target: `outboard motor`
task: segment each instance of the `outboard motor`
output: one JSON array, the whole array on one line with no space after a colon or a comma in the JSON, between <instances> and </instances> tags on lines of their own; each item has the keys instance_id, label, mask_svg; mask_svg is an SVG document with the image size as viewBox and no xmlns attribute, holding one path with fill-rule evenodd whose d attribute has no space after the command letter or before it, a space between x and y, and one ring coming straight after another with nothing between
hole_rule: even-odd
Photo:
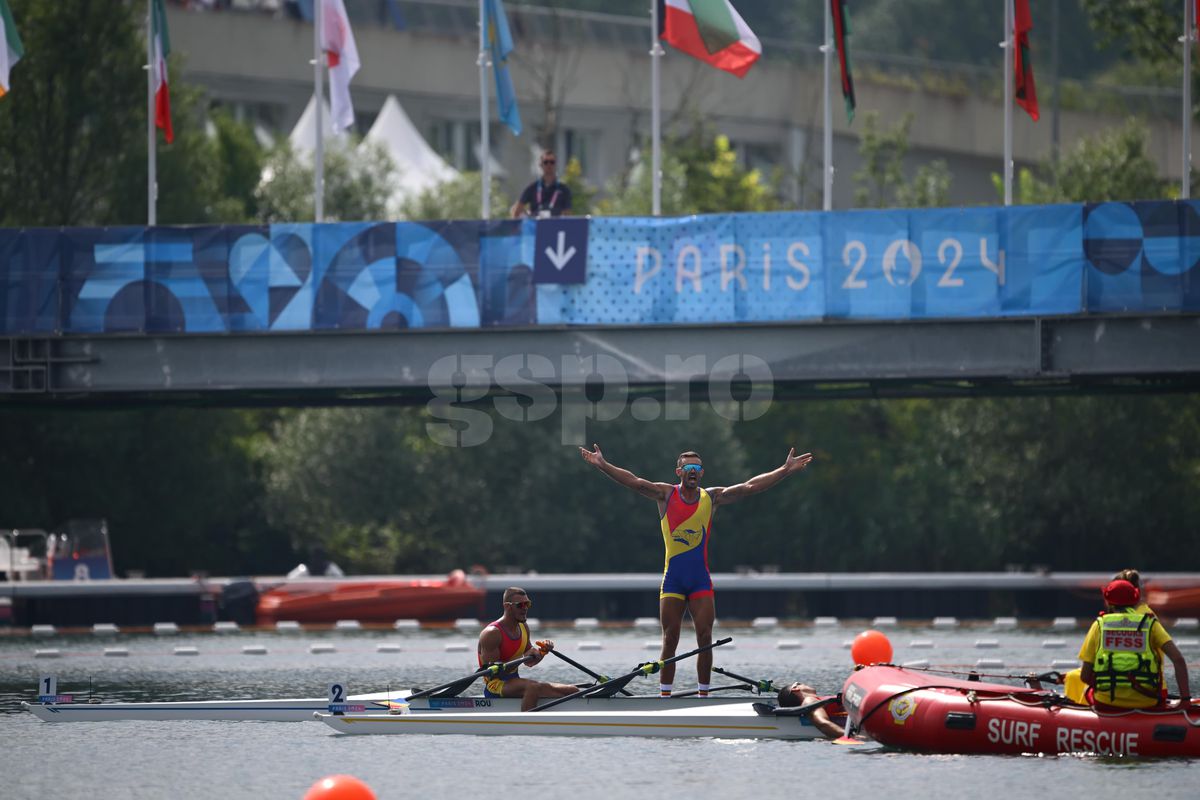
<instances>
[{"instance_id":1,"label":"outboard motor","mask_svg":"<svg viewBox=\"0 0 1200 800\"><path fill-rule=\"evenodd\" d=\"M230 581L221 591L219 619L234 621L240 626L252 626L257 624L256 612L259 594L256 584L249 580Z\"/></svg>"}]
</instances>

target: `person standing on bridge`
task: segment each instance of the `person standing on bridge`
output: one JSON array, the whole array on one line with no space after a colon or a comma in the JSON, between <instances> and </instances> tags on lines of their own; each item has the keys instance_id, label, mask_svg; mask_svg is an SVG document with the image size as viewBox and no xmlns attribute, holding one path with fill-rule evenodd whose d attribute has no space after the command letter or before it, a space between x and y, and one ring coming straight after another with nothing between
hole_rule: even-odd
<instances>
[{"instance_id":1,"label":"person standing on bridge","mask_svg":"<svg viewBox=\"0 0 1200 800\"><path fill-rule=\"evenodd\" d=\"M543 176L527 186L510 211L512 218L527 216L538 218L556 217L570 214L572 207L572 197L569 187L557 180L556 171L557 158L553 150L546 149L542 153L539 161Z\"/></svg>"},{"instance_id":2,"label":"person standing on bridge","mask_svg":"<svg viewBox=\"0 0 1200 800\"><path fill-rule=\"evenodd\" d=\"M710 646L715 618L714 589L708 566L708 545L716 508L770 488L792 473L803 470L814 459L810 452L797 456L793 447L782 465L771 472L758 475L742 483L726 487L700 488L704 465L698 452L686 451L678 456L675 472L680 482L676 485L649 481L606 461L598 445L594 444L593 449L579 448L584 460L618 483L657 503L665 551L665 563L659 598L662 641L661 660L675 656L685 609L691 613L698 647ZM709 649L697 656L698 693L700 697L708 697L713 654ZM660 695L667 698L672 694L675 664L667 664L661 670Z\"/></svg>"}]
</instances>

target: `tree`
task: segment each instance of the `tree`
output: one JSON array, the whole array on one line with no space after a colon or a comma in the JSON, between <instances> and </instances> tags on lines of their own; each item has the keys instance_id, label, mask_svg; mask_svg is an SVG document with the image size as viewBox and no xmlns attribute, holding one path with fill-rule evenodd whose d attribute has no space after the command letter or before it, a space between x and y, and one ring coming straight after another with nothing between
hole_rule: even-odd
<instances>
[{"instance_id":1,"label":"tree","mask_svg":"<svg viewBox=\"0 0 1200 800\"><path fill-rule=\"evenodd\" d=\"M372 144L364 148L355 148L351 145L329 147L324 154L325 200L324 206L325 218L329 221L378 220L389 218L388 205L396 168L387 152L380 145ZM264 223L293 222L313 219L315 215L313 188L314 169L310 162L299 157L284 140L267 157L264 179L256 191L255 198L259 220Z\"/></svg>"},{"instance_id":2,"label":"tree","mask_svg":"<svg viewBox=\"0 0 1200 800\"><path fill-rule=\"evenodd\" d=\"M1100 202L1116 200L1145 200L1166 198L1168 184L1158 176L1156 166L1146 153L1147 132L1142 124L1134 120L1126 123L1122 128L1103 131L1094 136L1081 140L1056 163L1045 161L1037 172L1027 169L1021 169L1017 183L1017 202L1024 204L1045 204L1067 202ZM1002 183L999 175L994 174L993 179L998 195L1002 193Z\"/></svg>"},{"instance_id":3,"label":"tree","mask_svg":"<svg viewBox=\"0 0 1200 800\"><path fill-rule=\"evenodd\" d=\"M13 91L0 102L0 225L108 225L145 223L147 216L146 90L143 3L64 0L55 3L15 0L11 3L27 52L13 73ZM157 150L158 220L162 223L246 222L250 210L246 180L257 180L257 149L246 127L229 119L216 118L216 141L207 135L205 105L200 91L184 82L181 60L173 56L170 66L175 141L168 145L159 133Z\"/></svg>"},{"instance_id":4,"label":"tree","mask_svg":"<svg viewBox=\"0 0 1200 800\"><path fill-rule=\"evenodd\" d=\"M400 214L405 220L439 220L478 219L481 211L480 196L482 180L479 172L467 172L423 191L415 197L411 197L402 204ZM492 177L490 204L492 219L507 218L510 204L497 179Z\"/></svg>"},{"instance_id":5,"label":"tree","mask_svg":"<svg viewBox=\"0 0 1200 800\"><path fill-rule=\"evenodd\" d=\"M884 208L889 207L938 207L947 205L951 178L948 167L944 161L939 159L919 167L911 182L906 181L904 173L904 161L909 149L909 132L914 116L909 112L893 128L880 130L877 112L870 112L864 115L864 129L859 148L864 163L853 177L857 187L855 191L855 204L860 207Z\"/></svg>"},{"instance_id":6,"label":"tree","mask_svg":"<svg viewBox=\"0 0 1200 800\"><path fill-rule=\"evenodd\" d=\"M765 180L759 171L741 166L728 138L698 127L685 137L669 139L664 145L662 197L663 214L676 215L775 210L779 208L778 187ZM609 196L597 204L598 213L610 215L645 216L651 214L652 194L650 169L644 161L638 161L628 174L614 180L609 187Z\"/></svg>"},{"instance_id":7,"label":"tree","mask_svg":"<svg viewBox=\"0 0 1200 800\"><path fill-rule=\"evenodd\" d=\"M131 3L97 3L75 0L47 3L36 0L14 0L10 5L24 42L25 55L14 70L12 91L0 103L0 224L8 226L39 225L98 225L137 222L130 208L140 173L144 220L146 174L145 161L146 78L143 68L145 47Z\"/></svg>"}]
</instances>

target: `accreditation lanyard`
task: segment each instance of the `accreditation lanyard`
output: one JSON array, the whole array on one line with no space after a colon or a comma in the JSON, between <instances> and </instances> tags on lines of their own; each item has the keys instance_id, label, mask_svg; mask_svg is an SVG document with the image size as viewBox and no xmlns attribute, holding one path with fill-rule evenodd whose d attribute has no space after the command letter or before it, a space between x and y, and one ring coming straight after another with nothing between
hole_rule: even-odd
<instances>
[{"instance_id":1,"label":"accreditation lanyard","mask_svg":"<svg viewBox=\"0 0 1200 800\"><path fill-rule=\"evenodd\" d=\"M537 183L536 202L535 211L543 209L542 199L543 197L543 180L539 178ZM554 192L551 196L547 209L552 211L555 204L559 196L560 192L560 188L555 188ZM556 181L555 186L558 187L558 182Z\"/></svg>"}]
</instances>

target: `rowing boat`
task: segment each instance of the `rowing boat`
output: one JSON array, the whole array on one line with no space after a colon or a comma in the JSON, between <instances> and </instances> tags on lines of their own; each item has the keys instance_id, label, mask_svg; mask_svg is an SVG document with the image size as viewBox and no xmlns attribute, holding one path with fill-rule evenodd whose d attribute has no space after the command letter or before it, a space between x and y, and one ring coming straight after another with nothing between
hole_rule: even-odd
<instances>
[{"instance_id":1,"label":"rowing boat","mask_svg":"<svg viewBox=\"0 0 1200 800\"><path fill-rule=\"evenodd\" d=\"M594 710L597 701L585 708L567 704L543 713L500 712L487 714L458 713L428 714L349 713L341 715L317 712L313 716L340 734L465 734L469 735L626 736L661 738L812 739L824 738L806 715L797 714L798 709L779 709L770 704L745 701L716 703L709 699L682 708Z\"/></svg>"},{"instance_id":2,"label":"rowing boat","mask_svg":"<svg viewBox=\"0 0 1200 800\"><path fill-rule=\"evenodd\" d=\"M44 722L141 720L203 720L298 721L311 720L314 712L328 710L329 700L325 698L300 698L295 699L220 700L206 701L75 703L45 704L23 702L22 706ZM620 695L606 698L582 698L565 703L562 708L593 711L600 709L621 711L646 709L681 708L703 705L711 707L746 702L747 696L714 696L707 699L680 697L665 700L655 695L625 697ZM421 698L407 704L413 713L491 713L520 712L521 698L486 698L478 696ZM393 691L348 696L347 704L365 706L367 710L386 712L393 704L405 701L410 691Z\"/></svg>"}]
</instances>

